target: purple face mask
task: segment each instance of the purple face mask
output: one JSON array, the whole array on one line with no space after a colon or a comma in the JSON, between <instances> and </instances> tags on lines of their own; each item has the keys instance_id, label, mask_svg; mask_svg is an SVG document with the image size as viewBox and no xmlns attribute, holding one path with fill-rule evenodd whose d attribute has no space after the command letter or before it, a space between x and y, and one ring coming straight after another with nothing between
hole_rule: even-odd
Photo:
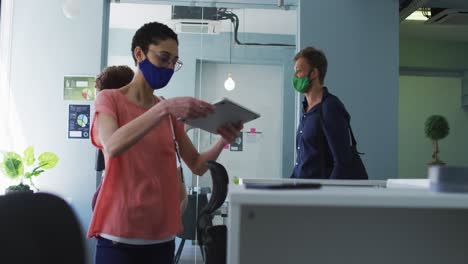
<instances>
[{"instance_id":1,"label":"purple face mask","mask_svg":"<svg viewBox=\"0 0 468 264\"><path fill-rule=\"evenodd\" d=\"M139 63L139 68L141 72L142 72L145 79L154 90L159 89L160 89L166 86L170 80L174 72L174 69L159 67L154 65L147 59L146 59Z\"/></svg>"}]
</instances>

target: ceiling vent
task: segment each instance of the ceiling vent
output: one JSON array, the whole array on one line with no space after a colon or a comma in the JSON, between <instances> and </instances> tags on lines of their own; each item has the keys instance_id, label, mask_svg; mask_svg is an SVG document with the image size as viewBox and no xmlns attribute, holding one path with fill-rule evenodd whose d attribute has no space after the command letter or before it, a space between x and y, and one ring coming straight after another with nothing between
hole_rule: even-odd
<instances>
[{"instance_id":1,"label":"ceiling vent","mask_svg":"<svg viewBox=\"0 0 468 264\"><path fill-rule=\"evenodd\" d=\"M447 25L468 25L468 10L448 9L443 9L435 13L433 9L431 18L424 23L428 24Z\"/></svg>"},{"instance_id":2,"label":"ceiling vent","mask_svg":"<svg viewBox=\"0 0 468 264\"><path fill-rule=\"evenodd\" d=\"M172 19L188 19L209 20L218 20L218 8L214 7L206 7L184 6L173 6L172 9L172 16L171 14Z\"/></svg>"},{"instance_id":3,"label":"ceiling vent","mask_svg":"<svg viewBox=\"0 0 468 264\"><path fill-rule=\"evenodd\" d=\"M173 6L171 16L173 27L177 33L209 34L218 34L221 24L218 18L218 8L214 7L203 7L181 6Z\"/></svg>"},{"instance_id":4,"label":"ceiling vent","mask_svg":"<svg viewBox=\"0 0 468 264\"><path fill-rule=\"evenodd\" d=\"M201 22L196 20L182 20L180 21L172 21L173 25L172 29L174 29L176 33L182 33L203 34L218 34L219 32L220 22L216 21L205 22Z\"/></svg>"}]
</instances>

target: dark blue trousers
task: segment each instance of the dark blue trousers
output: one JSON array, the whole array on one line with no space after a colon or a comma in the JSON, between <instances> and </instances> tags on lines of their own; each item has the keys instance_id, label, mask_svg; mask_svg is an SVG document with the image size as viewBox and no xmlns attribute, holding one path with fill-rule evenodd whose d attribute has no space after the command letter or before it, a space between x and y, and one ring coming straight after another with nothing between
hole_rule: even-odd
<instances>
[{"instance_id":1,"label":"dark blue trousers","mask_svg":"<svg viewBox=\"0 0 468 264\"><path fill-rule=\"evenodd\" d=\"M95 260L95 264L168 264L172 264L174 259L175 242L174 240L160 244L144 245L132 245L121 243L117 243L101 237L97 237L97 242Z\"/></svg>"}]
</instances>

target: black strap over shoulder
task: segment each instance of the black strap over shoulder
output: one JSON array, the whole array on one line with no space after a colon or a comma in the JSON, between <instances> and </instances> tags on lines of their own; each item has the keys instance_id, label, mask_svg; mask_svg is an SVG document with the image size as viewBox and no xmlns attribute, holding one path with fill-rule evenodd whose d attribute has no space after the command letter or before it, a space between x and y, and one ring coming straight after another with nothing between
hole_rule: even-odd
<instances>
[{"instance_id":1,"label":"black strap over shoulder","mask_svg":"<svg viewBox=\"0 0 468 264\"><path fill-rule=\"evenodd\" d=\"M325 150L325 146L329 144L325 143L328 142L326 138L326 128L323 115L323 100L318 106L318 112L320 121L320 125L321 129L320 130L319 141L320 163L320 168L322 177L327 178L326 171ZM364 154L362 153L357 152L357 142L356 140L350 124L350 121L348 119L348 130L350 135L351 141L351 148L358 154L362 154L360 155Z\"/></svg>"},{"instance_id":2,"label":"black strap over shoulder","mask_svg":"<svg viewBox=\"0 0 468 264\"><path fill-rule=\"evenodd\" d=\"M326 175L326 169L325 152L326 140L325 131L322 113L322 103L320 103L318 110L320 122L319 137L319 141L320 165L320 171L322 178L328 178L328 175Z\"/></svg>"},{"instance_id":3,"label":"black strap over shoulder","mask_svg":"<svg viewBox=\"0 0 468 264\"><path fill-rule=\"evenodd\" d=\"M321 102L318 107L318 109L320 120L321 125L323 133L325 133L325 124L323 116L323 109L322 111L323 102ZM356 147L357 146L357 142L355 138L354 134L349 121L348 122L348 129L350 134L351 140L351 145L352 147Z\"/></svg>"}]
</instances>

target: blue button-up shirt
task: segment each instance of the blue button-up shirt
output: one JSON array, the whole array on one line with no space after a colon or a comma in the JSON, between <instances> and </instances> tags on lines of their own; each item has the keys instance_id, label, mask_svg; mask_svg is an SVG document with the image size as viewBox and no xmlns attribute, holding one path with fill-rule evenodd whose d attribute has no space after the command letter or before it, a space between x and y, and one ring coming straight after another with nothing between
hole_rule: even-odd
<instances>
[{"instance_id":1,"label":"blue button-up shirt","mask_svg":"<svg viewBox=\"0 0 468 264\"><path fill-rule=\"evenodd\" d=\"M351 159L350 136L348 126L350 120L350 116L343 104L337 97L329 93L327 88L324 87L322 102L316 105L307 112L307 101L304 97L302 113L296 135L296 149L297 157L294 169L291 178L314 178L343 179L347 178L346 171ZM325 167L324 169L325 175L322 175L320 156L320 137L323 141L325 154L324 161ZM322 106L322 112L324 131L321 131L320 108Z\"/></svg>"}]
</instances>

